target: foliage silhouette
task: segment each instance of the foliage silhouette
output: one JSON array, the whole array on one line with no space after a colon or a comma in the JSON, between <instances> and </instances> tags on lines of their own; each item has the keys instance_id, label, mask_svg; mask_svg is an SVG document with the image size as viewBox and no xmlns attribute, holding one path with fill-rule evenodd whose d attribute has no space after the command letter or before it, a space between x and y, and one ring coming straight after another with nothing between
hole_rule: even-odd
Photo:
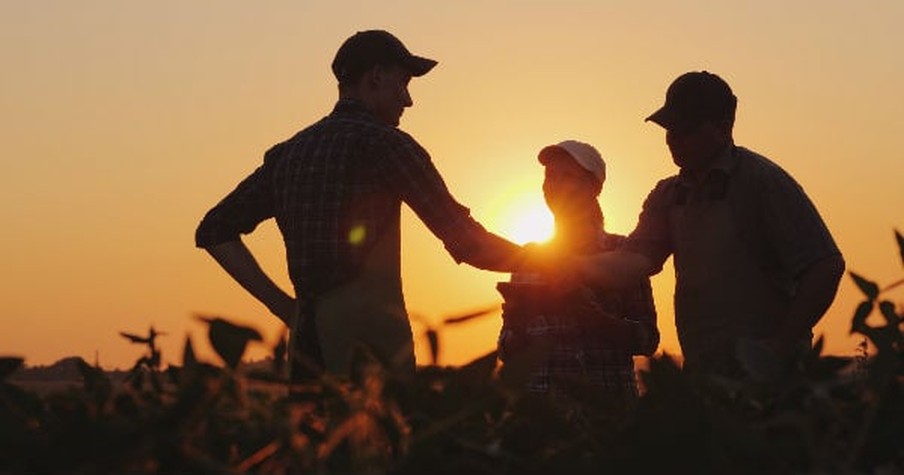
<instances>
[{"instance_id":1,"label":"foliage silhouette","mask_svg":"<svg viewBox=\"0 0 904 475\"><path fill-rule=\"evenodd\" d=\"M439 326L433 324L431 320L418 313L412 313L411 318L424 326L424 336L427 340L429 346L432 366L438 363L441 348L439 335L442 328L451 325L456 325L474 320L490 314L498 310L499 306L490 306L478 310L450 316L443 317Z\"/></svg>"},{"instance_id":2,"label":"foliage silhouette","mask_svg":"<svg viewBox=\"0 0 904 475\"><path fill-rule=\"evenodd\" d=\"M578 378L550 398L522 393L517 374L543 355L544 348L533 348L530 356L498 373L493 352L459 368L424 366L410 379L392 376L363 347L355 355L349 378L330 377L289 388L279 362L285 356L285 337L275 343L273 369L262 375L245 371L241 358L249 344L261 341L259 332L218 318L203 318L210 326L208 333L225 367L200 361L187 338L180 365L163 368L153 329L148 336L122 335L148 349L131 370L149 381L155 374L161 384L115 384L100 369L79 361L82 385L40 397L20 387L14 378L22 359L0 358L0 474L25 473L143 474L162 473L236 474L341 473L441 474L626 473L900 473L904 467L904 351L901 313L887 297L889 289L852 272L850 278L865 297L853 312L851 331L872 342L873 353L847 358L824 356L821 337L780 384L766 385L752 380L718 378L684 372L668 354L655 356L642 376L646 392L634 403L607 399ZM895 234L904 261L904 239Z\"/></svg>"}]
</instances>

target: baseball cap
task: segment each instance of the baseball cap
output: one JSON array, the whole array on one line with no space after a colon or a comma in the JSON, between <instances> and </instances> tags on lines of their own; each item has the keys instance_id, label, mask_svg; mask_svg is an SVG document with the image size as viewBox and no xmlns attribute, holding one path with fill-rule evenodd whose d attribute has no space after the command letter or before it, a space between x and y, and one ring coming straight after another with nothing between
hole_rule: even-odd
<instances>
[{"instance_id":1,"label":"baseball cap","mask_svg":"<svg viewBox=\"0 0 904 475\"><path fill-rule=\"evenodd\" d=\"M358 32L344 41L337 52L331 66L333 73L340 82L354 80L370 68L378 64L387 65L398 65L407 69L413 77L424 75L436 65L438 61L414 55L406 48L400 40L385 30L368 30Z\"/></svg>"},{"instance_id":2,"label":"baseball cap","mask_svg":"<svg viewBox=\"0 0 904 475\"><path fill-rule=\"evenodd\" d=\"M644 120L656 123L668 130L679 129L691 129L707 120L734 120L737 100L728 84L718 75L705 71L684 73L673 81L666 93L665 104Z\"/></svg>"},{"instance_id":3,"label":"baseball cap","mask_svg":"<svg viewBox=\"0 0 904 475\"><path fill-rule=\"evenodd\" d=\"M583 168L592 174L601 184L605 182L606 174L606 166L604 161L599 152L592 145L582 142L574 140L566 140L557 144L544 147L540 152L538 156L539 162L545 166L552 157L557 155L564 151L569 155Z\"/></svg>"}]
</instances>

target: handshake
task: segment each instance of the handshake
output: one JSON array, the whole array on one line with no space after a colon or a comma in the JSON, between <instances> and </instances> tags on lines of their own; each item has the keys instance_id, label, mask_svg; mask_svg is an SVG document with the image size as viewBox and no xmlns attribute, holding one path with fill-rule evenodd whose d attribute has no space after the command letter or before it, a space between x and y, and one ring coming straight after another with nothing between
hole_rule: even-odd
<instances>
[{"instance_id":1,"label":"handshake","mask_svg":"<svg viewBox=\"0 0 904 475\"><path fill-rule=\"evenodd\" d=\"M535 282L541 282L551 290L558 289L567 289L576 287L582 259L553 245L539 245L531 243L524 246L524 254L516 274L537 276L531 280Z\"/></svg>"}]
</instances>

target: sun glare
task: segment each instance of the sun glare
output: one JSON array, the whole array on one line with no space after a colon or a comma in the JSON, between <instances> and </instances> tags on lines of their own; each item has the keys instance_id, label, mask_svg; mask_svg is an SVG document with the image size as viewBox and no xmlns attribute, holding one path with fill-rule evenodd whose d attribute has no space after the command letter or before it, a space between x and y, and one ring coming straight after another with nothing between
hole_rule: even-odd
<instances>
[{"instance_id":1,"label":"sun glare","mask_svg":"<svg viewBox=\"0 0 904 475\"><path fill-rule=\"evenodd\" d=\"M501 234L512 241L521 244L532 242L543 242L549 240L554 235L554 220L543 199L535 194L524 193L510 198L501 206L497 214L496 223Z\"/></svg>"}]
</instances>

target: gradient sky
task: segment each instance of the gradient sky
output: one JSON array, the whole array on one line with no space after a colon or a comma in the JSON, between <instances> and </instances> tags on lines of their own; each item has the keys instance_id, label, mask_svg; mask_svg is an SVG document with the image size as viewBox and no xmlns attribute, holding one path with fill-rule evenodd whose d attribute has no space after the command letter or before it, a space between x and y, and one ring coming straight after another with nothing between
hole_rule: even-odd
<instances>
[{"instance_id":1,"label":"gradient sky","mask_svg":"<svg viewBox=\"0 0 904 475\"><path fill-rule=\"evenodd\" d=\"M193 248L193 232L202 214L259 164L266 149L329 112L337 93L328 65L342 40L359 29L382 28L395 32L415 53L439 59L439 67L410 85L415 104L400 125L425 145L455 196L489 229L512 236L511 219L540 201L541 170L534 157L541 147L570 137L595 144L608 162L609 178L601 197L609 231L626 233L633 229L643 199L657 181L675 172L660 128L642 120L660 105L669 82L684 71L706 69L725 77L739 98L735 142L771 157L797 178L820 210L852 269L885 284L902 277L892 229L902 229L904 132L904 28L904 2L899 0L823 1L652 1L554 0L426 2L422 1L236 1L3 0L0 4L0 220L5 226L0 242L0 355L21 355L30 365L49 364L65 355L98 356L103 366L128 367L142 352L118 336L117 331L145 332L150 325L169 333L161 339L165 361L178 362L187 333L204 352L203 328L192 314L223 315L261 329L270 345L282 330L273 317L226 276L204 252ZM455 265L438 240L406 209L403 226L403 278L409 310L428 320L500 303L493 284L507 276ZM459 364L492 349L500 322L494 317L443 332L443 363ZM852 354L857 342L846 333L859 293L846 277L835 303L817 329L833 353ZM282 244L271 220L246 240L275 279L289 289ZM653 280L665 351L678 352L671 307L673 276L670 266ZM427 356L419 339L418 357Z\"/></svg>"}]
</instances>

